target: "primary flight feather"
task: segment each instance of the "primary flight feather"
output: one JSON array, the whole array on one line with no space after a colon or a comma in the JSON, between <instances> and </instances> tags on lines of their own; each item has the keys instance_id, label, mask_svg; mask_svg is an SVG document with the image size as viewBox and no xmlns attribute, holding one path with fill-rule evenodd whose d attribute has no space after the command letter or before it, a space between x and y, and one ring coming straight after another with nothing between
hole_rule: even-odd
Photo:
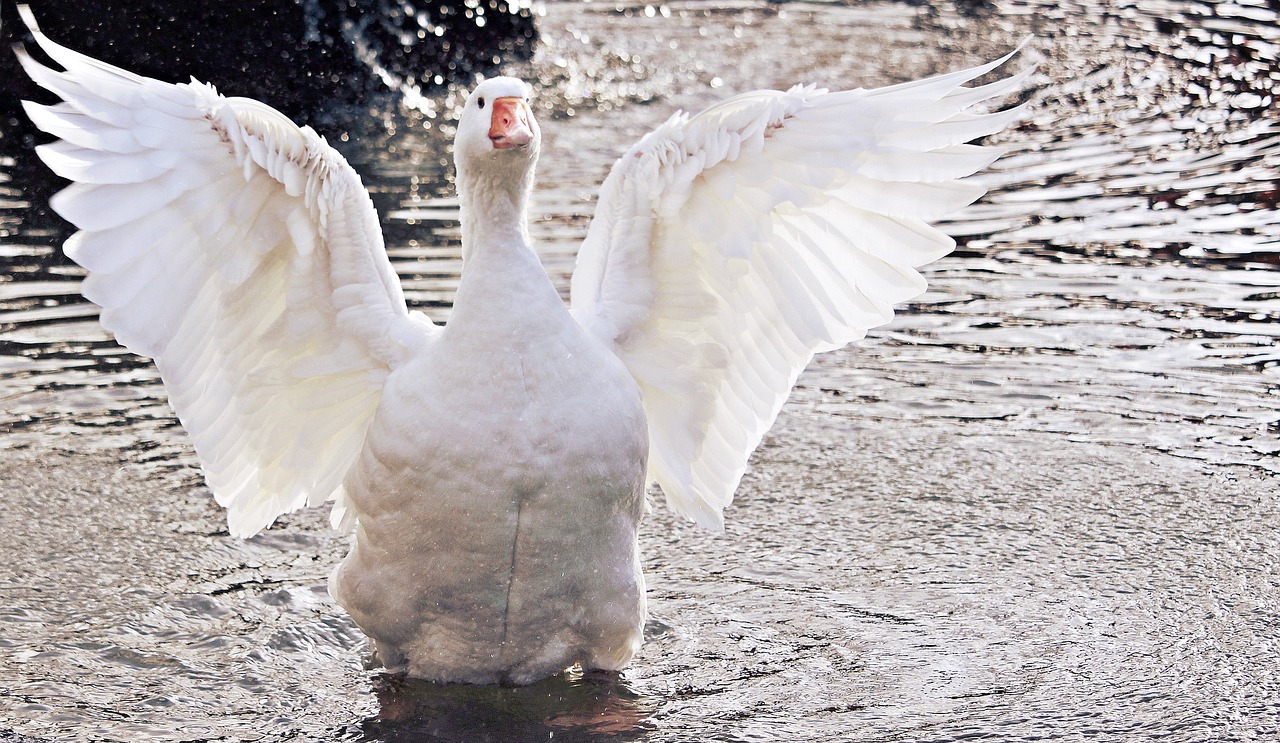
<instances>
[{"instance_id":1,"label":"primary flight feather","mask_svg":"<svg viewBox=\"0 0 1280 743\"><path fill-rule=\"evenodd\" d=\"M334 499L333 523L354 533L352 550L331 578L330 591L374 642L387 669L441 681L529 683L577 664L589 669L621 670L640 645L646 604L636 536L648 483L657 481L673 509L705 526L718 529L747 463L813 353L841 347L891 319L894 305L925 290L917 268L948 253L955 243L927 223L979 198L984 189L962 179L989 164L998 153L966 142L1002 130L1019 112L974 113L973 106L1018 90L1021 74L973 89L963 85L1008 61L880 89L833 92L804 86L735 96L693 116L675 114L620 157L605 182L572 279L570 307L563 304L529 244L525 215L541 138L524 82L500 77L478 84L463 108L454 145L462 213L464 270L449 322L442 327L407 309L368 195L352 168L317 135L259 102L222 96L203 83L171 84L137 76L67 49L44 37L23 9L38 44L63 72L20 55L28 75L64 100L55 106L26 105L33 122L60 140L38 148L48 167L73 182L52 205L79 229L64 250L89 272L82 292L102 307L101 322L130 350L153 358L234 536L251 536L291 510Z\"/></svg>"}]
</instances>

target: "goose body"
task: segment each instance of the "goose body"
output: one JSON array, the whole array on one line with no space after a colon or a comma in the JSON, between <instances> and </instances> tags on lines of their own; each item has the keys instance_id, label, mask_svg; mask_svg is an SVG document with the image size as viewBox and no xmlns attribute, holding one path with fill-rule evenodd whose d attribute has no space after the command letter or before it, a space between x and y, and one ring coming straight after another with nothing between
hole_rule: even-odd
<instances>
[{"instance_id":1,"label":"goose body","mask_svg":"<svg viewBox=\"0 0 1280 743\"><path fill-rule=\"evenodd\" d=\"M330 592L369 636L388 670L440 681L528 683L577 664L589 669L622 669L641 643L646 601L637 540L648 483L658 482L670 507L710 528L718 528L749 458L812 354L851 342L892 317L892 305L925 289L916 268L947 253L955 244L926 223L978 198L983 189L961 179L995 159L991 151L965 142L1005 127L1019 112L973 113L973 105L1017 89L1023 75L972 89L963 85L1006 61L888 88L830 93L810 87L749 93L665 122L621 157L603 184L565 307L531 248L525 218L541 136L522 81L496 77L475 87L462 113L454 146L463 223L463 275L449 322L443 327L408 309L384 249L376 215L357 174L322 139L259 102L223 97L202 83L170 84L133 75L62 47L42 35L23 8L38 44L65 72L20 56L30 76L65 102L26 108L34 122L61 140L39 148L50 168L73 181L52 206L78 227L65 252L89 271L82 292L102 306L101 321L129 349L154 359L233 535L250 537L290 510L332 499L334 526L353 532L351 551L330 579Z\"/></svg>"},{"instance_id":2,"label":"goose body","mask_svg":"<svg viewBox=\"0 0 1280 743\"><path fill-rule=\"evenodd\" d=\"M406 390L396 406L379 409L370 428L368 441L347 481L347 493L360 514L352 550L331 579L331 592L377 645L379 657L388 669L422 677L479 683L534 681L579 663L588 668L621 669L639 646L646 607L636 534L644 510L646 437L643 411L634 384L588 342L570 356L515 348L479 371L496 391L492 396L451 396L438 405L416 396L436 386L413 383L420 372L441 372L440 379L471 382L462 375L476 365L463 363L448 371L448 343L441 343L436 360L430 352L392 375L387 390ZM448 423L405 436L417 424L403 410L425 411ZM543 382L571 384L572 394L540 395L530 389ZM477 416L467 403L478 403L486 413ZM602 362L599 371L588 366L594 356Z\"/></svg>"},{"instance_id":3,"label":"goose body","mask_svg":"<svg viewBox=\"0 0 1280 743\"><path fill-rule=\"evenodd\" d=\"M419 676L480 683L533 681L580 662L587 668L621 669L640 645L645 603L636 532L644 510L647 427L637 387L619 359L575 322L521 235L492 236L468 229L466 268L453 315L444 330L392 372L345 490L359 516L353 549L332 579L331 592L375 642L385 666Z\"/></svg>"}]
</instances>

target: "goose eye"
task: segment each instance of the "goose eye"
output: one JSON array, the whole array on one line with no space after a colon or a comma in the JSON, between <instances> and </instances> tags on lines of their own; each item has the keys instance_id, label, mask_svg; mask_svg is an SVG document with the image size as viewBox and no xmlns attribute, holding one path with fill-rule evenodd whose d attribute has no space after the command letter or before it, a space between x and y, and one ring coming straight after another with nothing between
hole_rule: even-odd
<instances>
[{"instance_id":1,"label":"goose eye","mask_svg":"<svg viewBox=\"0 0 1280 743\"><path fill-rule=\"evenodd\" d=\"M486 104L485 99L481 97L477 99L477 104L480 109L484 109Z\"/></svg>"}]
</instances>

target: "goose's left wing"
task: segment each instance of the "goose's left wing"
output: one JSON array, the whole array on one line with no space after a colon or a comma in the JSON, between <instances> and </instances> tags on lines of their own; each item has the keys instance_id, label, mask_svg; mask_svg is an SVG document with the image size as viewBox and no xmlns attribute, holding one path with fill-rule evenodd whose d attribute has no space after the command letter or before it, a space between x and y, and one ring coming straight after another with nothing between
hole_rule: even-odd
<instances>
[{"instance_id":1,"label":"goose's left wing","mask_svg":"<svg viewBox=\"0 0 1280 743\"><path fill-rule=\"evenodd\" d=\"M792 386L815 352L841 347L893 318L893 305L922 293L926 284L915 269L949 253L955 242L926 223L975 201L985 189L961 179L988 165L1000 153L965 142L1002 130L1020 110L974 114L969 108L1018 89L1026 73L976 88L963 85L1003 64L1012 54L989 64L920 81L876 89L829 93L812 87L750 93L724 101L693 117L677 114L623 155L606 180L571 283L572 313L581 324L616 351L639 384L650 423L650 472L675 510L705 526L718 529L751 453L774 421Z\"/></svg>"}]
</instances>

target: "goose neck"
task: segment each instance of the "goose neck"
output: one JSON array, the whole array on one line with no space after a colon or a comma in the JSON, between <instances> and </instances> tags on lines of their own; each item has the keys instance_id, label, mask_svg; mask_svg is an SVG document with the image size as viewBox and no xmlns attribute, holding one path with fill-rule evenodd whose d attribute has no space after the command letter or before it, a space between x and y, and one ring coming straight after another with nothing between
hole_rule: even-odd
<instances>
[{"instance_id":1,"label":"goose neck","mask_svg":"<svg viewBox=\"0 0 1280 743\"><path fill-rule=\"evenodd\" d=\"M529 239L526 212L530 188L526 179L509 179L486 177L482 174L466 177L459 173L459 191L461 206L463 253L464 262L480 253L513 248L529 248Z\"/></svg>"}]
</instances>

